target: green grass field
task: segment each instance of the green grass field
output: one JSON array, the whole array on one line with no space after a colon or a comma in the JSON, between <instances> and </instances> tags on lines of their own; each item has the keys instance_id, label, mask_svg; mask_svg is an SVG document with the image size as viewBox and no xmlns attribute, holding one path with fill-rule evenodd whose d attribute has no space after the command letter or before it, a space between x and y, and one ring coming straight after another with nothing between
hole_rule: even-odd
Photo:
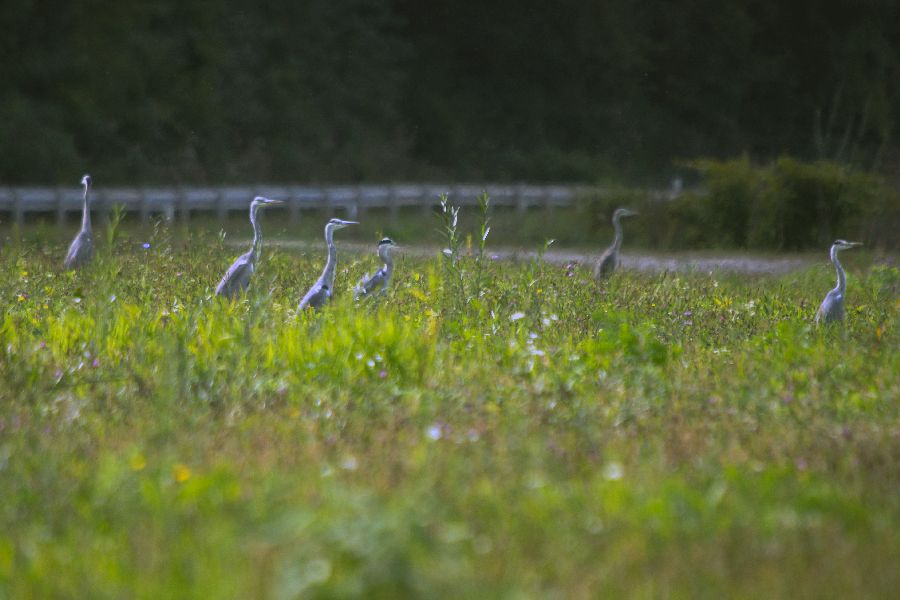
<instances>
[{"instance_id":1,"label":"green grass field","mask_svg":"<svg viewBox=\"0 0 900 600\"><path fill-rule=\"evenodd\" d=\"M471 259L399 257L393 288L383 302L355 305L348 292L359 276L375 267L375 256L340 253L336 302L320 314L295 314L296 303L322 268L323 252L294 253L265 248L250 296L232 305L210 296L219 278L238 251L206 233L176 241L162 228L146 238L98 234L96 262L77 274L60 270L65 245L47 242L8 243L0 257L0 598L589 597L891 597L900 587L900 444L897 268L869 265L864 253L844 253L849 273L848 322L816 330L812 315L835 277L827 264L779 278L721 275L640 275L624 272L599 287L584 269L573 273L538 261L518 263Z\"/></svg>"}]
</instances>

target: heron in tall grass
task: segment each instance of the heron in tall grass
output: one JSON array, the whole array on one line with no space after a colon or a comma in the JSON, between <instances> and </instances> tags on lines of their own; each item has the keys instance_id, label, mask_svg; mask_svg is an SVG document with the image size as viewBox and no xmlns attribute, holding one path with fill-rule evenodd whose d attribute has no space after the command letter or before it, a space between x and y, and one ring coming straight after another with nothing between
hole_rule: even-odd
<instances>
[{"instance_id":1,"label":"heron in tall grass","mask_svg":"<svg viewBox=\"0 0 900 600\"><path fill-rule=\"evenodd\" d=\"M318 309L324 306L332 296L334 285L336 266L336 249L333 239L333 231L341 229L350 225L358 224L358 222L332 218L327 223L324 230L327 249L327 261L322 274L299 303L298 310L302 310L308 307Z\"/></svg>"},{"instance_id":2,"label":"heron in tall grass","mask_svg":"<svg viewBox=\"0 0 900 600\"><path fill-rule=\"evenodd\" d=\"M827 293L816 314L815 321L817 325L822 322L827 323L844 320L845 311L846 275L838 259L838 253L843 250L863 245L857 242L850 242L839 239L834 242L830 249L830 258L837 272L837 286Z\"/></svg>"},{"instance_id":3,"label":"heron in tall grass","mask_svg":"<svg viewBox=\"0 0 900 600\"><path fill-rule=\"evenodd\" d=\"M250 221L253 228L254 235L251 249L237 258L226 272L215 290L215 294L230 299L243 292L248 288L250 279L256 268L256 263L259 258L262 239L260 225L258 221L258 213L261 208L283 204L283 201L257 196L250 202Z\"/></svg>"},{"instance_id":4,"label":"heron in tall grass","mask_svg":"<svg viewBox=\"0 0 900 600\"><path fill-rule=\"evenodd\" d=\"M87 264L92 258L94 249L92 233L90 210L90 199L91 177L87 174L82 177L81 183L84 188L83 197L83 201L82 224L81 229L72 242L67 253L64 263L64 268L68 270L81 268Z\"/></svg>"},{"instance_id":5,"label":"heron in tall grass","mask_svg":"<svg viewBox=\"0 0 900 600\"><path fill-rule=\"evenodd\" d=\"M618 265L619 260L618 255L621 245L623 236L620 218L634 216L640 214L627 208L619 208L613 213L612 222L615 233L614 240L612 244L601 256L595 265L593 273L595 278L601 279L610 276Z\"/></svg>"},{"instance_id":6,"label":"heron in tall grass","mask_svg":"<svg viewBox=\"0 0 900 600\"><path fill-rule=\"evenodd\" d=\"M370 276L367 274L364 278L360 280L355 289L354 297L356 298L372 296L376 293L383 293L387 290L393 270L393 262L391 251L397 246L392 239L386 237L379 241L377 248L377 254L383 263L383 267Z\"/></svg>"}]
</instances>

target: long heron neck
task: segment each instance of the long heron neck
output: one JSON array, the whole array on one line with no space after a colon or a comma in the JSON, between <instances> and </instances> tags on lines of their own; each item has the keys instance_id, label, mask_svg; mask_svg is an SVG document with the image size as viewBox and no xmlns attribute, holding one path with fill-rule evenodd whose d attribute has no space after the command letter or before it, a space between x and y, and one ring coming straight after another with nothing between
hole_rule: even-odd
<instances>
[{"instance_id":1,"label":"long heron neck","mask_svg":"<svg viewBox=\"0 0 900 600\"><path fill-rule=\"evenodd\" d=\"M255 260L259 255L262 237L260 225L258 221L258 211L255 206L250 212L250 220L254 233L251 251L251 259Z\"/></svg>"},{"instance_id":2,"label":"long heron neck","mask_svg":"<svg viewBox=\"0 0 900 600\"><path fill-rule=\"evenodd\" d=\"M384 263L384 270L387 275L391 275L393 268L393 262L389 246L383 246L379 251L379 256Z\"/></svg>"},{"instance_id":3,"label":"long heron neck","mask_svg":"<svg viewBox=\"0 0 900 600\"><path fill-rule=\"evenodd\" d=\"M832 246L830 254L831 260L835 267L837 274L837 288L842 295L845 293L846 283L845 273L838 259L838 254L839 250L836 246Z\"/></svg>"},{"instance_id":4,"label":"long heron neck","mask_svg":"<svg viewBox=\"0 0 900 600\"><path fill-rule=\"evenodd\" d=\"M85 186L83 198L82 230L83 231L91 231L90 203L89 194L89 187Z\"/></svg>"},{"instance_id":5,"label":"long heron neck","mask_svg":"<svg viewBox=\"0 0 900 600\"><path fill-rule=\"evenodd\" d=\"M325 237L327 249L327 261L322 276L323 281L329 286L329 289L333 289L333 284L335 276L336 262L336 248L333 242L333 230L330 226L326 226L325 233Z\"/></svg>"},{"instance_id":6,"label":"long heron neck","mask_svg":"<svg viewBox=\"0 0 900 600\"><path fill-rule=\"evenodd\" d=\"M614 217L612 221L615 233L613 244L613 247L617 252L621 246L623 234L621 225L618 217Z\"/></svg>"}]
</instances>

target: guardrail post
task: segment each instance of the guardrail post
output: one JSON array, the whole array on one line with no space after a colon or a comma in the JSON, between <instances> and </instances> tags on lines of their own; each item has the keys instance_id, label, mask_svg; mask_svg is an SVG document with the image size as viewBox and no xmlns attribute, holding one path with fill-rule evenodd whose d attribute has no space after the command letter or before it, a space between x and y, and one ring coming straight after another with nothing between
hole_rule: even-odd
<instances>
[{"instance_id":1,"label":"guardrail post","mask_svg":"<svg viewBox=\"0 0 900 600\"><path fill-rule=\"evenodd\" d=\"M421 186L420 189L418 202L420 203L423 215L426 217L430 217L433 210L434 200L431 199L429 195L430 191L427 186Z\"/></svg>"},{"instance_id":2,"label":"guardrail post","mask_svg":"<svg viewBox=\"0 0 900 600\"><path fill-rule=\"evenodd\" d=\"M185 188L179 188L176 196L177 210L179 220L187 225L190 219L190 209L187 202L187 196Z\"/></svg>"},{"instance_id":3,"label":"guardrail post","mask_svg":"<svg viewBox=\"0 0 900 600\"><path fill-rule=\"evenodd\" d=\"M225 202L224 193L223 188L218 188L216 192L215 204L217 217L220 222L221 223L225 221L228 213Z\"/></svg>"},{"instance_id":4,"label":"guardrail post","mask_svg":"<svg viewBox=\"0 0 900 600\"><path fill-rule=\"evenodd\" d=\"M149 212L147 204L147 190L142 188L139 192L138 210L141 223L146 223L149 218Z\"/></svg>"},{"instance_id":5,"label":"guardrail post","mask_svg":"<svg viewBox=\"0 0 900 600\"><path fill-rule=\"evenodd\" d=\"M300 197L296 187L291 187L288 200L289 216L289 222L292 226L299 222L300 204Z\"/></svg>"},{"instance_id":6,"label":"guardrail post","mask_svg":"<svg viewBox=\"0 0 900 600\"><path fill-rule=\"evenodd\" d=\"M516 211L521 214L527 212L527 201L525 191L525 187L527 187L522 184L518 184L515 189L515 199Z\"/></svg>"},{"instance_id":7,"label":"guardrail post","mask_svg":"<svg viewBox=\"0 0 900 600\"><path fill-rule=\"evenodd\" d=\"M387 200L390 224L395 225L398 219L399 213L399 205L396 188L393 184L387 187Z\"/></svg>"},{"instance_id":8,"label":"guardrail post","mask_svg":"<svg viewBox=\"0 0 900 600\"><path fill-rule=\"evenodd\" d=\"M360 186L357 185L353 187L353 195L350 202L351 203L350 214L351 212L350 220L359 220L360 218L365 216L366 210L365 206L362 201L362 196Z\"/></svg>"},{"instance_id":9,"label":"guardrail post","mask_svg":"<svg viewBox=\"0 0 900 600\"><path fill-rule=\"evenodd\" d=\"M64 194L62 188L55 188L56 210L56 223L58 227L62 227L65 223L66 219L66 209L64 205Z\"/></svg>"},{"instance_id":10,"label":"guardrail post","mask_svg":"<svg viewBox=\"0 0 900 600\"><path fill-rule=\"evenodd\" d=\"M24 223L24 207L22 197L19 191L14 189L12 193L13 195L13 221L18 226L22 226Z\"/></svg>"}]
</instances>

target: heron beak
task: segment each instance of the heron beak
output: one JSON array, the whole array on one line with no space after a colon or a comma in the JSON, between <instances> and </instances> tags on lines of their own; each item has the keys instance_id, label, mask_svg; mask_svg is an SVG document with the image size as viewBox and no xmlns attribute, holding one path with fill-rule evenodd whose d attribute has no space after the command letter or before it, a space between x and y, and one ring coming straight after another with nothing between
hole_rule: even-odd
<instances>
[{"instance_id":1,"label":"heron beak","mask_svg":"<svg viewBox=\"0 0 900 600\"><path fill-rule=\"evenodd\" d=\"M285 204L285 200L266 199L266 204L277 205L281 205Z\"/></svg>"}]
</instances>

